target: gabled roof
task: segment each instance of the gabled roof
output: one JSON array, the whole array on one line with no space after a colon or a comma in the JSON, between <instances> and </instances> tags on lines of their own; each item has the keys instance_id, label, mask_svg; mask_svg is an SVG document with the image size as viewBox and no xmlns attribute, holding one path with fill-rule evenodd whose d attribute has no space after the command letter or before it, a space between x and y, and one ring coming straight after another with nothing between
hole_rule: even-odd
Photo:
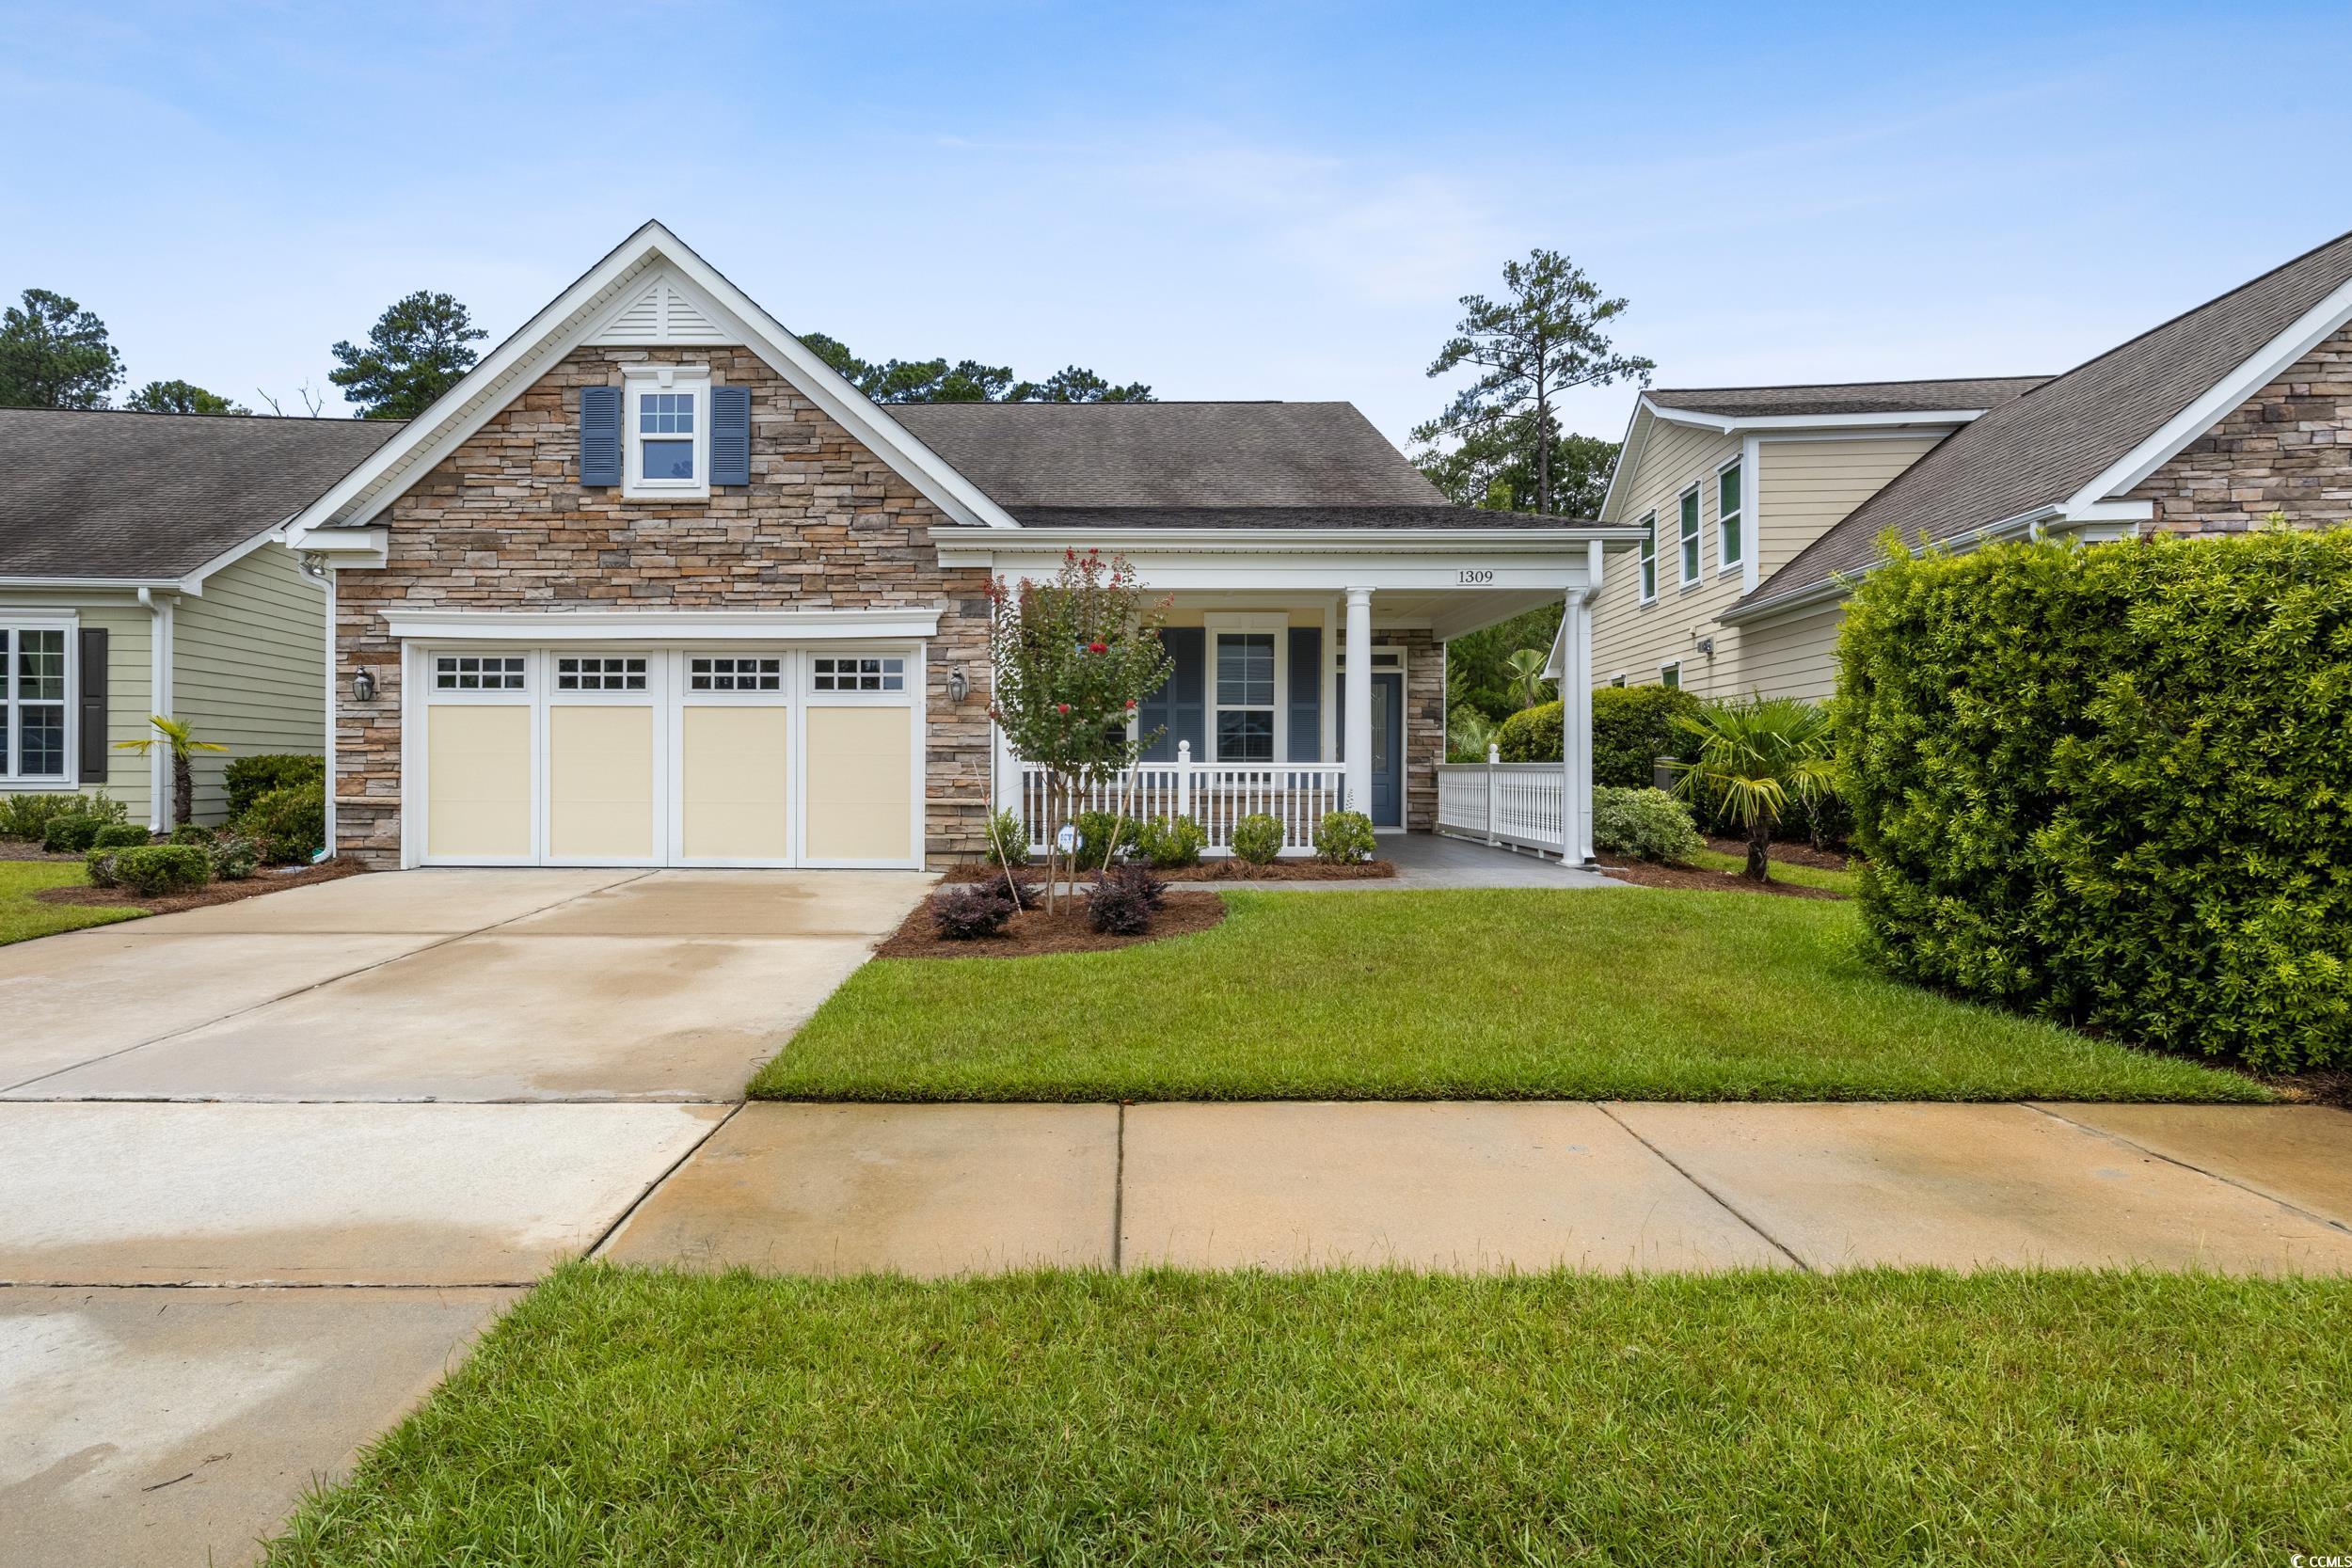
<instances>
[{"instance_id":1,"label":"gabled roof","mask_svg":"<svg viewBox=\"0 0 2352 1568\"><path fill-rule=\"evenodd\" d=\"M1958 410L1985 411L2010 401L2050 378L2041 375L1707 388L1650 388L1645 397L1654 407L1711 414L1726 418L1811 416Z\"/></svg>"},{"instance_id":2,"label":"gabled roof","mask_svg":"<svg viewBox=\"0 0 2352 1568\"><path fill-rule=\"evenodd\" d=\"M893 414L930 448L1016 516L1034 507L1410 507L1445 505L1443 495L1349 403L1170 402L1125 404L939 404L893 405Z\"/></svg>"},{"instance_id":3,"label":"gabled roof","mask_svg":"<svg viewBox=\"0 0 2352 1568\"><path fill-rule=\"evenodd\" d=\"M1014 514L1024 529L1101 530L1311 530L1357 529L1479 531L1508 530L1593 530L1592 522L1561 516L1460 506L1441 501L1425 504L1343 505L1019 507ZM1634 531L1627 530L1628 541L1639 538Z\"/></svg>"},{"instance_id":4,"label":"gabled roof","mask_svg":"<svg viewBox=\"0 0 2352 1568\"><path fill-rule=\"evenodd\" d=\"M401 421L6 408L0 414L0 578L50 578L157 582L186 578L220 556L277 528L291 513L401 433Z\"/></svg>"},{"instance_id":5,"label":"gabled roof","mask_svg":"<svg viewBox=\"0 0 2352 1568\"><path fill-rule=\"evenodd\" d=\"M2345 234L2048 381L1955 432L1762 583L1733 613L1824 590L1840 575L1867 567L1875 558L1878 538L1889 530L1916 544L1958 542L1976 532L2043 513L2056 520L2087 518L2090 508L2122 495L2352 317L2352 234Z\"/></svg>"},{"instance_id":6,"label":"gabled roof","mask_svg":"<svg viewBox=\"0 0 2352 1568\"><path fill-rule=\"evenodd\" d=\"M302 532L367 524L406 488L487 421L561 357L599 329L629 331L631 317L657 272L665 273L663 298L675 292L690 304L699 341L734 341L751 349L957 522L975 526L1013 527L1004 511L879 405L866 399L749 297L660 223L648 221L581 276L390 440L292 519L298 544Z\"/></svg>"}]
</instances>

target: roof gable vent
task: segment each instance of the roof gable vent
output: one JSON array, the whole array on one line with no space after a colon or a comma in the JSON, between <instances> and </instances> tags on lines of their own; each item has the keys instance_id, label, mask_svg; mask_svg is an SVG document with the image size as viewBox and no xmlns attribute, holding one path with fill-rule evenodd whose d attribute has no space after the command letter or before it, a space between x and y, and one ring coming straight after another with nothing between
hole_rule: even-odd
<instances>
[{"instance_id":1,"label":"roof gable vent","mask_svg":"<svg viewBox=\"0 0 2352 1568\"><path fill-rule=\"evenodd\" d=\"M732 341L707 306L666 272L658 273L630 294L590 336L589 341L599 344L723 343Z\"/></svg>"}]
</instances>

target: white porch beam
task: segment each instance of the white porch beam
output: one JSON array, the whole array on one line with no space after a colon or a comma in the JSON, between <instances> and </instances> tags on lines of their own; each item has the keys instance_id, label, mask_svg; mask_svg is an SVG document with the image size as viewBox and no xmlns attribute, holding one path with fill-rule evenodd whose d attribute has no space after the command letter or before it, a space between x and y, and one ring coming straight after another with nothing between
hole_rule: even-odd
<instances>
[{"instance_id":1,"label":"white porch beam","mask_svg":"<svg viewBox=\"0 0 2352 1568\"><path fill-rule=\"evenodd\" d=\"M1372 588L1352 586L1345 591L1345 661L1343 670L1344 713L1343 758L1346 770L1346 809L1369 815L1372 811Z\"/></svg>"}]
</instances>

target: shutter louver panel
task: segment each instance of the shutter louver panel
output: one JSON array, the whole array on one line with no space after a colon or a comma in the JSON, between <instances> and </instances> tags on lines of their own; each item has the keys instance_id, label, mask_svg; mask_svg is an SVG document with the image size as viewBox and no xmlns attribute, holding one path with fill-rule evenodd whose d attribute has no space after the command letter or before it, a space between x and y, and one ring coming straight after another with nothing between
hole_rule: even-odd
<instances>
[{"instance_id":1,"label":"shutter louver panel","mask_svg":"<svg viewBox=\"0 0 2352 1568\"><path fill-rule=\"evenodd\" d=\"M622 483L622 389L611 387L589 387L580 389L580 483L586 487L616 487Z\"/></svg>"},{"instance_id":2,"label":"shutter louver panel","mask_svg":"<svg viewBox=\"0 0 2352 1568\"><path fill-rule=\"evenodd\" d=\"M711 388L710 481L713 485L747 485L750 482L749 448L750 418L749 388L720 386Z\"/></svg>"},{"instance_id":3,"label":"shutter louver panel","mask_svg":"<svg viewBox=\"0 0 2352 1568\"><path fill-rule=\"evenodd\" d=\"M1322 680L1322 627L1295 627L1288 628L1288 759L1294 762L1320 761L1321 740L1319 701Z\"/></svg>"},{"instance_id":4,"label":"shutter louver panel","mask_svg":"<svg viewBox=\"0 0 2352 1568\"><path fill-rule=\"evenodd\" d=\"M79 631L78 664L80 681L78 709L79 737L79 781L86 784L105 782L108 777L109 742L108 730L108 664L109 632L102 628L84 628Z\"/></svg>"}]
</instances>

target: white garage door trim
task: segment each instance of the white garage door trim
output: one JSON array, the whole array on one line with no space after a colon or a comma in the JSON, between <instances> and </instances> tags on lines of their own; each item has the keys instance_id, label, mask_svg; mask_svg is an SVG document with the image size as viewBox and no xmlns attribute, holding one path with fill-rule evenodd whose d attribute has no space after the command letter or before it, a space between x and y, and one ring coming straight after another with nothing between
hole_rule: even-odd
<instances>
[{"instance_id":1,"label":"white garage door trim","mask_svg":"<svg viewBox=\"0 0 2352 1568\"><path fill-rule=\"evenodd\" d=\"M924 844L927 654L925 642L826 637L813 646L714 639L679 646L624 640L564 640L556 646L516 646L515 639L405 639L402 670L402 862L403 865L590 865L920 868ZM785 716L787 838L780 854L690 854L687 791L681 778L691 731L691 710L779 707ZM642 708L649 715L651 852L559 854L554 758L561 710ZM487 792L482 822L493 821L519 788L529 815L529 844L520 854L484 853L481 821L472 845L435 847L432 733L438 709L515 708L529 736L528 781ZM729 658L777 659L775 690L695 690L694 660ZM905 854L859 854L880 836L895 841L895 816L874 813L877 795L895 792L897 740L904 735ZM614 689L557 689L564 660L643 659L644 669L593 667L571 673ZM905 712L905 730L850 722L845 715L862 710ZM468 689L438 687L441 658L462 660ZM871 663L859 674L854 661L899 660L900 668L886 676ZM469 740L494 745L506 738L477 725ZM818 796L815 848L834 853L811 853L812 784ZM607 778L590 792L607 796L627 781ZM878 752L885 772L871 772Z\"/></svg>"}]
</instances>

